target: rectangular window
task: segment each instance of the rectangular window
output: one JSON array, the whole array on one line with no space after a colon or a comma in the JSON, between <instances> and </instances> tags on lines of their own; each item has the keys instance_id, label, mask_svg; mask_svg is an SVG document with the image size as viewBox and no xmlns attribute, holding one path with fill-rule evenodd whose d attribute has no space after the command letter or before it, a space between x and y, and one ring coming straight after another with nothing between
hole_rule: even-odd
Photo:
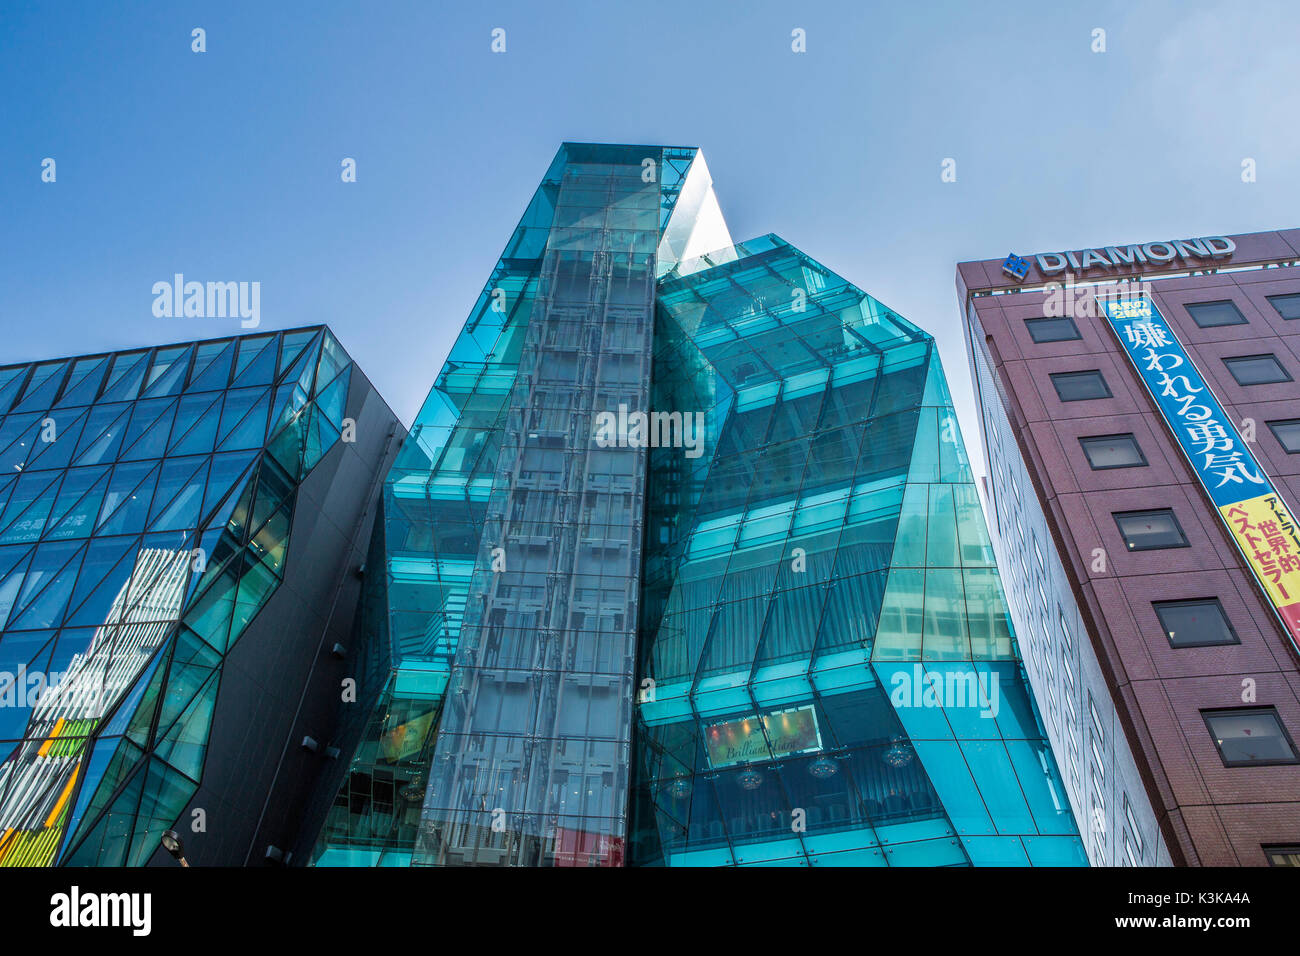
<instances>
[{"instance_id":1,"label":"rectangular window","mask_svg":"<svg viewBox=\"0 0 1300 956\"><path fill-rule=\"evenodd\" d=\"M1300 294L1286 294L1266 297L1283 319L1290 320L1300 319Z\"/></svg>"},{"instance_id":2,"label":"rectangular window","mask_svg":"<svg viewBox=\"0 0 1300 956\"><path fill-rule=\"evenodd\" d=\"M1105 734L1102 723L1101 717L1097 709L1091 692L1089 692L1088 699L1089 712L1094 731L1098 739L1104 743L1105 739Z\"/></svg>"},{"instance_id":3,"label":"rectangular window","mask_svg":"<svg viewBox=\"0 0 1300 956\"><path fill-rule=\"evenodd\" d=\"M1187 311L1198 326L1204 328L1243 324L1248 322L1234 303L1229 300L1218 300L1206 302L1191 303L1186 306Z\"/></svg>"},{"instance_id":4,"label":"rectangular window","mask_svg":"<svg viewBox=\"0 0 1300 956\"><path fill-rule=\"evenodd\" d=\"M1069 687L1071 694L1073 694L1075 689L1075 679L1073 671L1069 661L1069 655L1062 648L1062 658L1063 672Z\"/></svg>"},{"instance_id":5,"label":"rectangular window","mask_svg":"<svg viewBox=\"0 0 1300 956\"><path fill-rule=\"evenodd\" d=\"M1225 767L1289 764L1299 763L1294 746L1282 725L1275 707L1237 708L1200 711Z\"/></svg>"},{"instance_id":6,"label":"rectangular window","mask_svg":"<svg viewBox=\"0 0 1300 956\"><path fill-rule=\"evenodd\" d=\"M1069 402L1113 397L1099 369L1090 371L1054 373L1050 377L1061 402Z\"/></svg>"},{"instance_id":7,"label":"rectangular window","mask_svg":"<svg viewBox=\"0 0 1300 956\"><path fill-rule=\"evenodd\" d=\"M1058 614L1060 627L1062 632L1063 640L1065 647L1072 652L1073 648L1072 635L1067 623L1063 612L1058 605Z\"/></svg>"},{"instance_id":8,"label":"rectangular window","mask_svg":"<svg viewBox=\"0 0 1300 956\"><path fill-rule=\"evenodd\" d=\"M1104 795L1104 774L1100 774L1095 767L1090 774L1091 781L1097 807L1103 811L1103 816L1106 809L1106 803Z\"/></svg>"},{"instance_id":9,"label":"rectangular window","mask_svg":"<svg viewBox=\"0 0 1300 956\"><path fill-rule=\"evenodd\" d=\"M1270 866L1300 867L1300 843L1290 845L1266 845L1262 847L1267 857Z\"/></svg>"},{"instance_id":10,"label":"rectangular window","mask_svg":"<svg viewBox=\"0 0 1300 956\"><path fill-rule=\"evenodd\" d=\"M1114 513L1114 518L1128 550L1135 551L1188 547L1188 542L1171 509Z\"/></svg>"},{"instance_id":11,"label":"rectangular window","mask_svg":"<svg viewBox=\"0 0 1300 956\"><path fill-rule=\"evenodd\" d=\"M1283 367L1273 354L1262 354L1258 355L1242 356L1222 359L1238 384L1245 386L1268 384L1291 381L1292 377Z\"/></svg>"},{"instance_id":12,"label":"rectangular window","mask_svg":"<svg viewBox=\"0 0 1300 956\"><path fill-rule=\"evenodd\" d=\"M1081 339L1081 335L1071 317L1029 318L1025 323L1033 341L1038 344Z\"/></svg>"},{"instance_id":13,"label":"rectangular window","mask_svg":"<svg viewBox=\"0 0 1300 956\"><path fill-rule=\"evenodd\" d=\"M1300 453L1300 419L1267 422L1268 426L1280 444L1287 453L1292 454Z\"/></svg>"},{"instance_id":14,"label":"rectangular window","mask_svg":"<svg viewBox=\"0 0 1300 956\"><path fill-rule=\"evenodd\" d=\"M1088 437L1079 439L1081 445L1092 470L1100 470L1144 466L1148 464L1133 434Z\"/></svg>"},{"instance_id":15,"label":"rectangular window","mask_svg":"<svg viewBox=\"0 0 1300 956\"><path fill-rule=\"evenodd\" d=\"M1130 841L1128 832L1125 830L1123 844L1125 855L1126 865L1130 867L1138 867L1139 863L1133 849Z\"/></svg>"},{"instance_id":16,"label":"rectangular window","mask_svg":"<svg viewBox=\"0 0 1300 956\"><path fill-rule=\"evenodd\" d=\"M1126 794L1123 799L1123 808L1130 832L1137 846L1139 855L1143 848L1143 843L1139 829L1134 815Z\"/></svg>"},{"instance_id":17,"label":"rectangular window","mask_svg":"<svg viewBox=\"0 0 1300 956\"><path fill-rule=\"evenodd\" d=\"M1238 644L1240 642L1217 598L1152 603L1170 645L1175 648L1180 648Z\"/></svg>"}]
</instances>

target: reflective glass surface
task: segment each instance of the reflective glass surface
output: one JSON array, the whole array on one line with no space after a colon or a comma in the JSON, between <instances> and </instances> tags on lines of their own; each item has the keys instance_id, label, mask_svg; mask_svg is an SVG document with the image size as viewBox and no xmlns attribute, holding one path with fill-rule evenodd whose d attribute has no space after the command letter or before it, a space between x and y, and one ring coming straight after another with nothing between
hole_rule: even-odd
<instances>
[{"instance_id":1,"label":"reflective glass surface","mask_svg":"<svg viewBox=\"0 0 1300 956\"><path fill-rule=\"evenodd\" d=\"M0 721L0 865L137 865L148 859L199 785L225 655L281 582L298 483L339 437L351 363L328 331L318 327L0 369Z\"/></svg>"},{"instance_id":2,"label":"reflective glass surface","mask_svg":"<svg viewBox=\"0 0 1300 956\"><path fill-rule=\"evenodd\" d=\"M318 865L489 865L493 866L1082 864L1085 856L1020 663L982 513L932 338L774 235L735 245L726 232L702 157L695 149L565 144L548 171L453 348L388 478L370 565L384 572L366 596L357 634L375 666L363 689L368 703L313 856ZM418 825L409 800L424 785Z\"/></svg>"}]
</instances>

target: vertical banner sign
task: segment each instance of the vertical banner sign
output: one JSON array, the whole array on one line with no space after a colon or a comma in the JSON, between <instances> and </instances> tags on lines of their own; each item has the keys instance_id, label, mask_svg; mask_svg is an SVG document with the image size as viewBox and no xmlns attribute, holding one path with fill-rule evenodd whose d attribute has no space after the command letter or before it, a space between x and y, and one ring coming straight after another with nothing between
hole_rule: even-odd
<instances>
[{"instance_id":1,"label":"vertical banner sign","mask_svg":"<svg viewBox=\"0 0 1300 956\"><path fill-rule=\"evenodd\" d=\"M1148 295L1097 297L1105 316L1233 538L1242 555L1294 643L1300 650L1300 534L1289 510Z\"/></svg>"}]
</instances>

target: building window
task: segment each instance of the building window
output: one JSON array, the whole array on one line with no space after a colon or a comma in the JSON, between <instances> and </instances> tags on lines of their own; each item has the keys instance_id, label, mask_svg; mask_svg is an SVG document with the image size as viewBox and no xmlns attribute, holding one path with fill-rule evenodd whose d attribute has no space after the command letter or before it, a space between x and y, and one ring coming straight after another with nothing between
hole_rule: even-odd
<instances>
[{"instance_id":1,"label":"building window","mask_svg":"<svg viewBox=\"0 0 1300 956\"><path fill-rule=\"evenodd\" d=\"M1104 744L1105 738L1105 733L1103 728L1102 719L1097 709L1091 692L1088 693L1088 702L1090 717L1093 726L1094 732L1099 740Z\"/></svg>"},{"instance_id":2,"label":"building window","mask_svg":"<svg viewBox=\"0 0 1300 956\"><path fill-rule=\"evenodd\" d=\"M1238 708L1200 711L1219 752L1224 765L1228 767L1287 764L1299 763L1294 746L1282 725L1275 707Z\"/></svg>"},{"instance_id":3,"label":"building window","mask_svg":"<svg viewBox=\"0 0 1300 956\"><path fill-rule=\"evenodd\" d=\"M1073 652L1072 634L1067 624L1063 611L1058 606L1058 610L1059 622L1063 637L1063 641L1066 648Z\"/></svg>"},{"instance_id":4,"label":"building window","mask_svg":"<svg viewBox=\"0 0 1300 956\"><path fill-rule=\"evenodd\" d=\"M1153 602L1153 606L1171 647L1178 648L1239 644L1239 639L1227 618L1218 599L1206 599L1160 602Z\"/></svg>"},{"instance_id":5,"label":"building window","mask_svg":"<svg viewBox=\"0 0 1300 956\"><path fill-rule=\"evenodd\" d=\"M1061 401L1068 402L1111 397L1112 395L1099 369L1089 371L1057 373L1050 375L1052 382Z\"/></svg>"},{"instance_id":6,"label":"building window","mask_svg":"<svg viewBox=\"0 0 1300 956\"><path fill-rule=\"evenodd\" d=\"M1126 865L1130 867L1139 867L1139 862L1134 852L1130 841L1128 831L1124 832L1123 846L1125 855Z\"/></svg>"},{"instance_id":7,"label":"building window","mask_svg":"<svg viewBox=\"0 0 1300 956\"><path fill-rule=\"evenodd\" d=\"M1273 354L1262 354L1222 359L1238 384L1246 386L1292 381L1291 377Z\"/></svg>"},{"instance_id":8,"label":"building window","mask_svg":"<svg viewBox=\"0 0 1300 956\"><path fill-rule=\"evenodd\" d=\"M1246 324L1247 320L1231 300L1217 300L1215 301L1188 304L1186 308L1196 325L1202 328L1206 328L1242 324Z\"/></svg>"},{"instance_id":9,"label":"building window","mask_svg":"<svg viewBox=\"0 0 1300 956\"><path fill-rule=\"evenodd\" d=\"M1290 454L1300 453L1300 419L1267 422L1268 426L1284 450Z\"/></svg>"},{"instance_id":10,"label":"building window","mask_svg":"<svg viewBox=\"0 0 1300 956\"><path fill-rule=\"evenodd\" d=\"M1142 851L1143 843L1138 826L1126 793L1123 798L1123 808L1130 832L1137 846L1139 855Z\"/></svg>"},{"instance_id":11,"label":"building window","mask_svg":"<svg viewBox=\"0 0 1300 956\"><path fill-rule=\"evenodd\" d=\"M1269 866L1300 867L1300 844L1291 844L1289 845L1266 845L1262 847L1268 860Z\"/></svg>"},{"instance_id":12,"label":"building window","mask_svg":"<svg viewBox=\"0 0 1300 956\"><path fill-rule=\"evenodd\" d=\"M1133 434L1128 434L1079 438L1081 446L1092 470L1100 470L1144 466L1148 464Z\"/></svg>"},{"instance_id":13,"label":"building window","mask_svg":"<svg viewBox=\"0 0 1300 956\"><path fill-rule=\"evenodd\" d=\"M1033 341L1038 344L1081 339L1081 335L1072 319L1068 317L1035 318L1027 319L1026 326Z\"/></svg>"},{"instance_id":14,"label":"building window","mask_svg":"<svg viewBox=\"0 0 1300 956\"><path fill-rule=\"evenodd\" d=\"M1266 297L1270 303L1284 320L1300 319L1300 294L1286 294Z\"/></svg>"},{"instance_id":15,"label":"building window","mask_svg":"<svg viewBox=\"0 0 1300 956\"><path fill-rule=\"evenodd\" d=\"M1128 550L1136 551L1188 547L1188 542L1171 509L1116 513L1113 515Z\"/></svg>"}]
</instances>

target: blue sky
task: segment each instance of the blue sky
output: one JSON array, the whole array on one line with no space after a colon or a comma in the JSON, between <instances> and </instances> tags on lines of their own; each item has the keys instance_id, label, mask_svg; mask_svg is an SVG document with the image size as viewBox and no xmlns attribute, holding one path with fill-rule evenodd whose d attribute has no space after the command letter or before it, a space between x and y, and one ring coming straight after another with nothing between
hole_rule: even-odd
<instances>
[{"instance_id":1,"label":"blue sky","mask_svg":"<svg viewBox=\"0 0 1300 956\"><path fill-rule=\"evenodd\" d=\"M701 145L725 215L736 239L774 231L937 336L969 448L979 442L953 279L956 261L1095 245L1300 226L1300 86L1295 81L1300 4L1167 2L1060 4L798 2L516 3L7 3L0 8L0 364L239 332L231 319L154 318L152 284L180 272L195 280L260 281L263 329L327 322L409 424L525 204L562 140ZM357 183L340 182L342 158L357 159ZM492 28L506 29L507 53L490 52ZM191 52L191 28L206 29L207 53ZM57 182L40 182L43 158L57 160ZM957 182L941 182L941 161L957 160ZM793 28L806 30L807 53L791 52ZM1241 161L1256 160L1257 182L1241 182ZM1092 53L1092 30L1106 29L1106 53Z\"/></svg>"}]
</instances>

